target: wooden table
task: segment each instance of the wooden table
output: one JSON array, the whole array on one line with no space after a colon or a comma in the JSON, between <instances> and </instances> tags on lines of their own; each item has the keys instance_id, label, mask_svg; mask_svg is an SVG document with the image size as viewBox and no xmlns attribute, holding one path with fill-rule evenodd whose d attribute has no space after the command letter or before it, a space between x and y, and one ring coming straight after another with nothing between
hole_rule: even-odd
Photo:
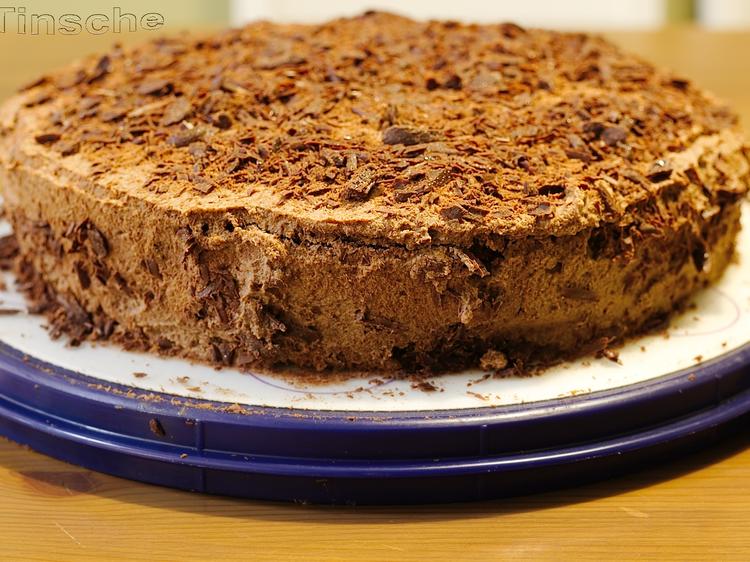
<instances>
[{"instance_id":1,"label":"wooden table","mask_svg":"<svg viewBox=\"0 0 750 562\"><path fill-rule=\"evenodd\" d=\"M130 482L60 463L0 439L0 559L78 559L103 560L127 558L165 560L211 559L298 560L498 560L508 558L601 560L606 559L749 560L750 551L750 431L700 453L627 476L583 487L517 499L470 504L396 508L326 508L245 501L197 495ZM750 34L711 34L691 28L675 28L656 33L620 34L612 36L622 44L683 73L730 101L741 113L745 126L750 130ZM0 34L0 97L9 94L17 85L76 55L104 48L113 37L23 37ZM123 35L117 39L129 43L138 37Z\"/></svg>"}]
</instances>

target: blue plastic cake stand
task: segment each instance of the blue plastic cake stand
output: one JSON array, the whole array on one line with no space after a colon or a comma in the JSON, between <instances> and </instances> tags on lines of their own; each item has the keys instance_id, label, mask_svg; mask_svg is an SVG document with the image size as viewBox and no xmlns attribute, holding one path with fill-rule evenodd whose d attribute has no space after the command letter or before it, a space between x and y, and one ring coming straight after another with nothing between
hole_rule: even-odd
<instances>
[{"instance_id":1,"label":"blue plastic cake stand","mask_svg":"<svg viewBox=\"0 0 750 562\"><path fill-rule=\"evenodd\" d=\"M317 411L274 408L233 408L221 403L185 399L106 383L35 360L0 343L0 434L45 454L98 471L140 481L194 491L251 498L321 503L380 504L477 500L531 492L603 478L713 441L732 429L747 423L750 410L750 344L699 366L646 382L581 396L515 406L423 412L375 412Z\"/></svg>"}]
</instances>

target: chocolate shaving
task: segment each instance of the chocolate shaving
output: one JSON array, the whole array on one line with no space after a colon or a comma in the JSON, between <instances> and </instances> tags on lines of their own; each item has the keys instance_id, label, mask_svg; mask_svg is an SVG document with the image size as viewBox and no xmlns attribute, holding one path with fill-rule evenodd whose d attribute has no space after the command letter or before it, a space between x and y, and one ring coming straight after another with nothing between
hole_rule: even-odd
<instances>
[{"instance_id":1,"label":"chocolate shaving","mask_svg":"<svg viewBox=\"0 0 750 562\"><path fill-rule=\"evenodd\" d=\"M102 122L107 123L120 120L126 115L128 114L129 110L124 107L113 107L100 112L100 118Z\"/></svg>"},{"instance_id":2,"label":"chocolate shaving","mask_svg":"<svg viewBox=\"0 0 750 562\"><path fill-rule=\"evenodd\" d=\"M137 87L136 92L142 95L147 95L160 96L168 94L172 91L173 87L170 81L166 79L151 79L143 82Z\"/></svg>"},{"instance_id":3,"label":"chocolate shaving","mask_svg":"<svg viewBox=\"0 0 750 562\"><path fill-rule=\"evenodd\" d=\"M156 344L159 349L165 351L173 348L174 344L171 340L163 336L159 336L156 340Z\"/></svg>"},{"instance_id":4,"label":"chocolate shaving","mask_svg":"<svg viewBox=\"0 0 750 562\"><path fill-rule=\"evenodd\" d=\"M433 189L441 187L450 183L454 176L453 172L443 169L445 170L440 170L432 171L427 174L428 178L428 182L429 186Z\"/></svg>"},{"instance_id":5,"label":"chocolate shaving","mask_svg":"<svg viewBox=\"0 0 750 562\"><path fill-rule=\"evenodd\" d=\"M304 57L292 55L294 56L281 56L262 58L255 63L255 68L263 70L274 70L282 67L293 66L298 66L303 64L307 61Z\"/></svg>"},{"instance_id":6,"label":"chocolate shaving","mask_svg":"<svg viewBox=\"0 0 750 562\"><path fill-rule=\"evenodd\" d=\"M105 56L100 57L93 71L87 80L90 84L95 82L101 79L109 73L111 68L111 58L107 55L103 55Z\"/></svg>"},{"instance_id":7,"label":"chocolate shaving","mask_svg":"<svg viewBox=\"0 0 750 562\"><path fill-rule=\"evenodd\" d=\"M181 148L187 146L196 141L201 139L204 135L204 130L197 127L190 129L184 129L173 134L168 137L167 143L176 147Z\"/></svg>"},{"instance_id":8,"label":"chocolate shaving","mask_svg":"<svg viewBox=\"0 0 750 562\"><path fill-rule=\"evenodd\" d=\"M596 302L598 299L595 293L587 288L583 287L569 286L571 287L566 287L561 290L561 295L566 298L573 300L581 301Z\"/></svg>"},{"instance_id":9,"label":"chocolate shaving","mask_svg":"<svg viewBox=\"0 0 750 562\"><path fill-rule=\"evenodd\" d=\"M197 141L199 142L194 142L189 145L189 151L190 155L197 159L199 159L203 157L207 154L208 150L208 145L204 142Z\"/></svg>"},{"instance_id":10,"label":"chocolate shaving","mask_svg":"<svg viewBox=\"0 0 750 562\"><path fill-rule=\"evenodd\" d=\"M93 327L91 315L84 309L75 296L70 295L66 297L59 295L57 299L65 314L65 321L68 325L72 337L71 342L72 345L77 345L89 334L93 331Z\"/></svg>"},{"instance_id":11,"label":"chocolate shaving","mask_svg":"<svg viewBox=\"0 0 750 562\"><path fill-rule=\"evenodd\" d=\"M347 172L352 173L356 171L358 163L358 160L356 154L352 153L347 156L346 161L346 165L345 165Z\"/></svg>"},{"instance_id":12,"label":"chocolate shaving","mask_svg":"<svg viewBox=\"0 0 750 562\"><path fill-rule=\"evenodd\" d=\"M108 318L99 317L95 322L95 337L100 340L106 340L112 337L118 322Z\"/></svg>"},{"instance_id":13,"label":"chocolate shaving","mask_svg":"<svg viewBox=\"0 0 750 562\"><path fill-rule=\"evenodd\" d=\"M619 172L621 176L635 183L648 188L649 183L647 179L641 174L635 170L631 169L624 169Z\"/></svg>"},{"instance_id":14,"label":"chocolate shaving","mask_svg":"<svg viewBox=\"0 0 750 562\"><path fill-rule=\"evenodd\" d=\"M197 174L193 174L190 178L193 188L203 194L207 194L214 190L216 186L214 182L207 178Z\"/></svg>"},{"instance_id":15,"label":"chocolate shaving","mask_svg":"<svg viewBox=\"0 0 750 562\"><path fill-rule=\"evenodd\" d=\"M670 85L677 89L681 91L686 91L690 84L689 80L680 78L674 78L669 81Z\"/></svg>"},{"instance_id":16,"label":"chocolate shaving","mask_svg":"<svg viewBox=\"0 0 750 562\"><path fill-rule=\"evenodd\" d=\"M118 272L116 272L113 277L114 280L117 285L124 293L128 295L132 295L132 291L129 286L126 279Z\"/></svg>"},{"instance_id":17,"label":"chocolate shaving","mask_svg":"<svg viewBox=\"0 0 750 562\"><path fill-rule=\"evenodd\" d=\"M453 205L448 207L440 209L439 213L442 218L446 220L455 220L460 221L464 220L468 216L468 212L463 206L459 205Z\"/></svg>"},{"instance_id":18,"label":"chocolate shaving","mask_svg":"<svg viewBox=\"0 0 750 562\"><path fill-rule=\"evenodd\" d=\"M232 121L228 115L221 113L212 121L213 125L222 130L226 130L230 129L232 125Z\"/></svg>"},{"instance_id":19,"label":"chocolate shaving","mask_svg":"<svg viewBox=\"0 0 750 562\"><path fill-rule=\"evenodd\" d=\"M179 97L166 108L162 120L162 125L167 126L181 122L192 112L192 106L189 100L184 97Z\"/></svg>"},{"instance_id":20,"label":"chocolate shaving","mask_svg":"<svg viewBox=\"0 0 750 562\"><path fill-rule=\"evenodd\" d=\"M40 76L40 77L32 81L25 84L18 88L18 92L24 92L45 84L49 82L49 76Z\"/></svg>"},{"instance_id":21,"label":"chocolate shaving","mask_svg":"<svg viewBox=\"0 0 750 562\"><path fill-rule=\"evenodd\" d=\"M595 121L587 121L583 126L583 132L592 137L598 139L601 135L605 129L605 125L599 122Z\"/></svg>"},{"instance_id":22,"label":"chocolate shaving","mask_svg":"<svg viewBox=\"0 0 750 562\"><path fill-rule=\"evenodd\" d=\"M39 134L34 137L36 142L40 144L45 145L51 144L56 142L61 139L61 135L57 133L45 133L43 134Z\"/></svg>"},{"instance_id":23,"label":"chocolate shaving","mask_svg":"<svg viewBox=\"0 0 750 562\"><path fill-rule=\"evenodd\" d=\"M532 208L528 211L530 215L541 218L546 217L551 217L554 213L553 208L550 204L546 203L541 203L536 206Z\"/></svg>"},{"instance_id":24,"label":"chocolate shaving","mask_svg":"<svg viewBox=\"0 0 750 562\"><path fill-rule=\"evenodd\" d=\"M234 364L236 356L236 347L233 346L224 342L217 342L212 344L213 358L216 363L223 365L230 366Z\"/></svg>"},{"instance_id":25,"label":"chocolate shaving","mask_svg":"<svg viewBox=\"0 0 750 562\"><path fill-rule=\"evenodd\" d=\"M89 288L91 284L91 281L88 273L84 266L82 262L75 262L75 270L81 287L85 290Z\"/></svg>"},{"instance_id":26,"label":"chocolate shaving","mask_svg":"<svg viewBox=\"0 0 750 562\"><path fill-rule=\"evenodd\" d=\"M95 255L100 259L106 258L109 253L109 245L103 234L96 228L89 224L86 232L87 238Z\"/></svg>"},{"instance_id":27,"label":"chocolate shaving","mask_svg":"<svg viewBox=\"0 0 750 562\"><path fill-rule=\"evenodd\" d=\"M592 161L592 157L590 153L580 150L570 149L565 150L565 155L572 159L576 159L588 163Z\"/></svg>"},{"instance_id":28,"label":"chocolate shaving","mask_svg":"<svg viewBox=\"0 0 750 562\"><path fill-rule=\"evenodd\" d=\"M19 249L16 237L11 234L0 237L0 270L4 271L8 271L12 269L19 252Z\"/></svg>"},{"instance_id":29,"label":"chocolate shaving","mask_svg":"<svg viewBox=\"0 0 750 562\"><path fill-rule=\"evenodd\" d=\"M382 135L382 140L385 145L396 145L400 144L408 146L418 144L431 142L437 139L436 135L431 131L409 127L391 126L386 129Z\"/></svg>"},{"instance_id":30,"label":"chocolate shaving","mask_svg":"<svg viewBox=\"0 0 750 562\"><path fill-rule=\"evenodd\" d=\"M443 87L448 89L459 90L462 88L462 81L459 76L454 74L449 77L443 84Z\"/></svg>"},{"instance_id":31,"label":"chocolate shaving","mask_svg":"<svg viewBox=\"0 0 750 562\"><path fill-rule=\"evenodd\" d=\"M54 82L55 86L59 89L63 90L72 88L84 82L87 77L86 72L82 69L79 68L72 71L67 72L57 77Z\"/></svg>"},{"instance_id":32,"label":"chocolate shaving","mask_svg":"<svg viewBox=\"0 0 750 562\"><path fill-rule=\"evenodd\" d=\"M623 129L619 127L607 127L602 131L600 138L609 146L614 146L625 140L627 137L627 132Z\"/></svg>"},{"instance_id":33,"label":"chocolate shaving","mask_svg":"<svg viewBox=\"0 0 750 562\"><path fill-rule=\"evenodd\" d=\"M151 275L160 280L162 279L162 275L159 268L158 263L154 260L149 258L143 259L143 266Z\"/></svg>"},{"instance_id":34,"label":"chocolate shaving","mask_svg":"<svg viewBox=\"0 0 750 562\"><path fill-rule=\"evenodd\" d=\"M344 188L343 194L343 198L350 201L365 201L377 183L377 176L372 170L364 169L349 180Z\"/></svg>"},{"instance_id":35,"label":"chocolate shaving","mask_svg":"<svg viewBox=\"0 0 750 562\"><path fill-rule=\"evenodd\" d=\"M45 88L46 89L41 89L27 97L24 102L24 107L32 107L44 104L52 100L52 94L50 90Z\"/></svg>"},{"instance_id":36,"label":"chocolate shaving","mask_svg":"<svg viewBox=\"0 0 750 562\"><path fill-rule=\"evenodd\" d=\"M66 140L61 140L55 144L55 148L63 157L70 156L77 153L80 148L80 143L76 141Z\"/></svg>"},{"instance_id":37,"label":"chocolate shaving","mask_svg":"<svg viewBox=\"0 0 750 562\"><path fill-rule=\"evenodd\" d=\"M649 171L646 176L650 181L654 183L658 183L666 180L670 178L673 171L671 167L663 160L658 160L654 164Z\"/></svg>"}]
</instances>

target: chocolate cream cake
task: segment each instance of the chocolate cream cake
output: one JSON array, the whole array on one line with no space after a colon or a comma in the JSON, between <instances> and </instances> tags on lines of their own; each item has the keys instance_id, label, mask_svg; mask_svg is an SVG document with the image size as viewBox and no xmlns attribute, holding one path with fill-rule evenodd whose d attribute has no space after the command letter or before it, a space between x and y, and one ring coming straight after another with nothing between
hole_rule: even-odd
<instances>
[{"instance_id":1,"label":"chocolate cream cake","mask_svg":"<svg viewBox=\"0 0 750 562\"><path fill-rule=\"evenodd\" d=\"M498 369L522 360L552 359L598 347L659 324L699 288L718 279L732 258L742 199L748 186L748 150L733 112L685 79L663 71L595 36L524 29L514 24L484 25L415 21L380 12L311 26L258 23L210 36L164 39L84 60L41 78L4 103L0 112L0 186L19 247L17 274L35 309L48 315L53 335L66 334L72 341L111 340L127 347L245 368L290 366L318 370L438 370L477 366Z\"/></svg>"}]
</instances>

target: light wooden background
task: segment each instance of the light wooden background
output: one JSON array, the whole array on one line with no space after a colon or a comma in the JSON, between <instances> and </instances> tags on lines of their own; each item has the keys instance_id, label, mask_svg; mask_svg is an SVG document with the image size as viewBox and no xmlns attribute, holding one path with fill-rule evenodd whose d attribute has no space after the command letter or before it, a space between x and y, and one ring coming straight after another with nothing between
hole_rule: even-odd
<instances>
[{"instance_id":1,"label":"light wooden background","mask_svg":"<svg viewBox=\"0 0 750 562\"><path fill-rule=\"evenodd\" d=\"M749 430L710 449L623 477L583 487L523 498L471 504L392 508L323 508L236 500L198 495L144 485L94 473L41 456L0 439L0 560L100 560L123 559L156 560L499 560L514 558L541 560L750 560L750 434ZM750 35L718 34L677 27L660 33L617 34L616 41L682 72L732 102L741 113L744 124L750 129ZM79 54L104 48L110 38L74 37L34 38L0 34L0 98L10 93L17 85ZM131 41L136 38L122 35L121 40Z\"/></svg>"}]
</instances>

